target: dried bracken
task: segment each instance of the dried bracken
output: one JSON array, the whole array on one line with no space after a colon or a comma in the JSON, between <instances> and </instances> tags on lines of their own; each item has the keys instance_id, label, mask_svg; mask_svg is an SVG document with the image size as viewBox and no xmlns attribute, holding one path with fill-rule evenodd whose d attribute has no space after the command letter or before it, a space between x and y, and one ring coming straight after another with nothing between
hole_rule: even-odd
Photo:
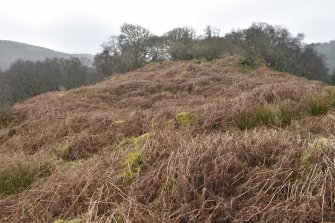
<instances>
[{"instance_id":1,"label":"dried bracken","mask_svg":"<svg viewBox=\"0 0 335 223\"><path fill-rule=\"evenodd\" d=\"M247 73L240 73L233 65L236 58L227 58L213 62L161 62L127 74L114 77L96 85L63 92L46 93L15 105L12 110L16 120L0 130L0 173L22 163L27 164L35 171L31 182L10 193L4 193L0 198L0 222L72 222L77 221L92 222L335 222L335 167L334 163L335 155L334 139L335 123L333 105L327 103L327 110L315 116L310 116L311 102L324 97L334 99L333 89L320 83L273 71L265 67L249 69ZM192 118L192 124L182 124L186 114ZM183 114L184 118L178 119L177 114Z\"/></svg>"}]
</instances>

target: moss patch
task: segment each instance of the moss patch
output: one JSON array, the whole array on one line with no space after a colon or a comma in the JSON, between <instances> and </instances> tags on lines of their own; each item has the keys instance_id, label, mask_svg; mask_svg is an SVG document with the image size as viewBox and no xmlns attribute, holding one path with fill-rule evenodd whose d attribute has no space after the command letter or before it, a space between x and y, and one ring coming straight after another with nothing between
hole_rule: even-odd
<instances>
[{"instance_id":1,"label":"moss patch","mask_svg":"<svg viewBox=\"0 0 335 223\"><path fill-rule=\"evenodd\" d=\"M140 167L143 163L143 159L144 149L136 149L128 153L122 158L120 162L120 166L123 168L123 172L122 177L124 182L129 183L131 183L133 179L134 176L139 172L140 172Z\"/></svg>"},{"instance_id":2,"label":"moss patch","mask_svg":"<svg viewBox=\"0 0 335 223\"><path fill-rule=\"evenodd\" d=\"M186 112L182 112L176 115L176 119L180 124L187 125L194 125L198 121L196 116L188 113Z\"/></svg>"}]
</instances>

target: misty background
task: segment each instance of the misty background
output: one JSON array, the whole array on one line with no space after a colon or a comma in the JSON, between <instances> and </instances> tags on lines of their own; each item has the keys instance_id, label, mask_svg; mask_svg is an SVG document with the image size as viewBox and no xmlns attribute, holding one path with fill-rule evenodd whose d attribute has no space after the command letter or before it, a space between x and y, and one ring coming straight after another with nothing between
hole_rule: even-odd
<instances>
[{"instance_id":1,"label":"misty background","mask_svg":"<svg viewBox=\"0 0 335 223\"><path fill-rule=\"evenodd\" d=\"M172 0L168 1L158 1L150 0L134 1L128 0L120 1L98 0L94 1L82 0L73 0L69 1L63 0L56 1L34 0L29 1L19 0L1 1L0 14L0 24L1 30L0 39L21 42L44 47L68 53L86 53L95 54L101 50L100 44L113 34L119 34L119 28L124 22L138 24L147 28L157 35L161 35L165 32L174 28L187 25L192 27L198 32L202 32L206 25L211 25L220 29L222 35L234 29L248 27L254 22L263 22L275 25L282 25L289 29L295 35L302 32L306 35L305 42L309 43L316 42L326 42L335 39L335 25L335 15L332 11L335 7L335 2L331 0L316 1L312 0L297 0L293 1L285 0L278 1L258 0L251 1L245 0L218 0L196 1L187 0L183 1Z\"/></svg>"}]
</instances>

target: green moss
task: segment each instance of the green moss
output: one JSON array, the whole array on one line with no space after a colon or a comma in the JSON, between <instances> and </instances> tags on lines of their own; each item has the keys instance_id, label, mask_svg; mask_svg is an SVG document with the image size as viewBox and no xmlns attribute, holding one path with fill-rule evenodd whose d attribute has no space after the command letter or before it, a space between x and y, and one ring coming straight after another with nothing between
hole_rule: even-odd
<instances>
[{"instance_id":1,"label":"green moss","mask_svg":"<svg viewBox=\"0 0 335 223\"><path fill-rule=\"evenodd\" d=\"M141 135L137 137L135 137L127 138L120 142L119 145L121 147L123 147L131 145L135 145L135 146L145 142L149 139L150 135L150 133L146 133Z\"/></svg>"},{"instance_id":2,"label":"green moss","mask_svg":"<svg viewBox=\"0 0 335 223\"><path fill-rule=\"evenodd\" d=\"M77 219L67 220L57 219L52 223L85 223L83 222L85 221L80 218L75 218Z\"/></svg>"},{"instance_id":3,"label":"green moss","mask_svg":"<svg viewBox=\"0 0 335 223\"><path fill-rule=\"evenodd\" d=\"M70 145L66 143L61 145L55 150L55 154L59 157L62 157L63 158L69 155L70 153Z\"/></svg>"},{"instance_id":4,"label":"green moss","mask_svg":"<svg viewBox=\"0 0 335 223\"><path fill-rule=\"evenodd\" d=\"M131 183L133 179L134 176L139 172L140 172L140 167L143 163L143 159L144 149L139 149L139 148L128 153L121 159L120 164L120 165L123 169L124 170L122 176L123 180L127 183Z\"/></svg>"},{"instance_id":5,"label":"green moss","mask_svg":"<svg viewBox=\"0 0 335 223\"><path fill-rule=\"evenodd\" d=\"M15 165L1 171L0 174L0 196L13 194L18 193L30 186L34 181L37 173L37 170L31 166L21 165Z\"/></svg>"},{"instance_id":6,"label":"green moss","mask_svg":"<svg viewBox=\"0 0 335 223\"><path fill-rule=\"evenodd\" d=\"M311 163L317 154L322 149L330 144L330 141L326 138L320 137L322 138L319 138L315 139L313 143L309 144L308 148L304 151L301 157L301 160L302 164L307 164Z\"/></svg>"},{"instance_id":7,"label":"green moss","mask_svg":"<svg viewBox=\"0 0 335 223\"><path fill-rule=\"evenodd\" d=\"M176 120L180 123L184 125L193 125L198 121L196 116L188 113L186 112L182 112L176 115Z\"/></svg>"}]
</instances>

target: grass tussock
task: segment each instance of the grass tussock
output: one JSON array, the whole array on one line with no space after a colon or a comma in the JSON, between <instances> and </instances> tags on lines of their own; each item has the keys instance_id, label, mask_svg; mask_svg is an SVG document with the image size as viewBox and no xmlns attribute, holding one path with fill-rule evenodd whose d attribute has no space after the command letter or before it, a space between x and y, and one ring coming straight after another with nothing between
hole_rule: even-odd
<instances>
[{"instance_id":1,"label":"grass tussock","mask_svg":"<svg viewBox=\"0 0 335 223\"><path fill-rule=\"evenodd\" d=\"M312 97L308 102L308 104L307 111L309 115L314 116L324 115L328 113L328 112L331 108L333 103L333 98L328 96L314 96L316 97Z\"/></svg>"},{"instance_id":2,"label":"grass tussock","mask_svg":"<svg viewBox=\"0 0 335 223\"><path fill-rule=\"evenodd\" d=\"M17 119L0 132L0 222L73 222L76 218L86 222L297 222L335 222L335 198L334 133L335 125L333 105L334 97L333 90L319 83L273 71L265 67L260 67L251 75L246 75L233 66L236 58L228 57L224 59L210 62L163 62L123 75L111 78L99 84L63 92L65 96L60 98L54 93L47 93L17 104L11 109ZM328 115L313 116L319 112L323 100L327 101ZM314 106L310 105L310 95L318 95ZM308 106L317 112L307 113ZM178 91L174 89L167 90L172 86L178 86Z\"/></svg>"},{"instance_id":3,"label":"grass tussock","mask_svg":"<svg viewBox=\"0 0 335 223\"><path fill-rule=\"evenodd\" d=\"M280 108L276 108L272 106L268 105L264 106L260 106L255 108L252 112L248 114L244 114L240 115L238 119L236 121L237 127L241 130L251 129L256 127L259 126L265 125L266 126L275 126L273 125L285 126L291 124L292 119L296 116L296 114L286 106L281 106Z\"/></svg>"},{"instance_id":4,"label":"grass tussock","mask_svg":"<svg viewBox=\"0 0 335 223\"><path fill-rule=\"evenodd\" d=\"M31 166L23 165L14 165L16 166L11 166L7 168L0 171L0 197L12 194L18 193L27 188L33 183L37 174L37 170Z\"/></svg>"}]
</instances>

